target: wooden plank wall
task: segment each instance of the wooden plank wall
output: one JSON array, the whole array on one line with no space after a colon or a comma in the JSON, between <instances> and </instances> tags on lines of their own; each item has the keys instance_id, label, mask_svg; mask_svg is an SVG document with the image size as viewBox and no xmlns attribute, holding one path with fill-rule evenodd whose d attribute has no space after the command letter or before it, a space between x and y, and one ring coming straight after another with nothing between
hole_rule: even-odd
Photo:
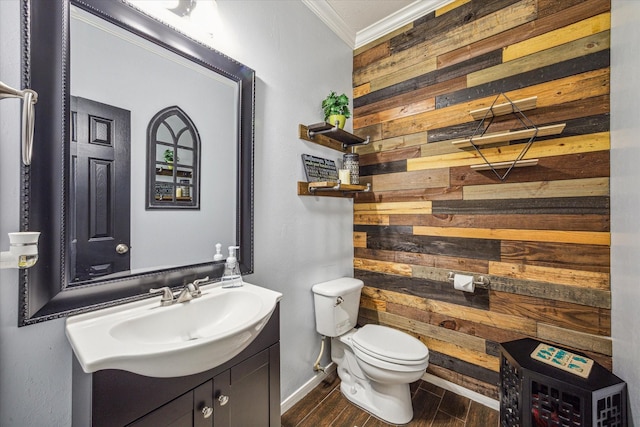
<instances>
[{"instance_id":1,"label":"wooden plank wall","mask_svg":"<svg viewBox=\"0 0 640 427\"><path fill-rule=\"evenodd\" d=\"M360 149L362 181L372 183L373 193L357 195L354 206L355 275L364 281L360 321L391 325L418 336L430 349L430 373L496 399L498 395L499 343L523 337L533 337L584 352L611 370L609 156L609 82L610 0L460 0L354 52L354 133L374 141ZM489 106L501 92L513 100L537 96L537 109L525 112L535 125L567 124L563 134L536 140L524 158L539 158L538 166L516 169L502 182L490 171L471 171L470 165L483 163L475 149L459 149L446 140L470 136L478 125L468 111ZM488 276L492 283L472 294L456 291L446 277L449 272ZM527 141L514 141L506 145L485 147L482 152L489 161L513 161ZM518 127L511 115L491 125L497 131Z\"/></svg>"}]
</instances>

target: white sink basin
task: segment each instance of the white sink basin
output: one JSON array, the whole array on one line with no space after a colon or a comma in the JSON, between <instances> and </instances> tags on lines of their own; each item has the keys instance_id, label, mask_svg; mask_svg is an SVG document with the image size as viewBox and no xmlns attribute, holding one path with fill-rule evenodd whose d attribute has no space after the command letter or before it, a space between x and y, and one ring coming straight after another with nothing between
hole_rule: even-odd
<instances>
[{"instance_id":1,"label":"white sink basin","mask_svg":"<svg viewBox=\"0 0 640 427\"><path fill-rule=\"evenodd\" d=\"M246 283L241 287L224 289L217 283L201 287L202 297L183 303L178 303L165 307L160 306L160 298L156 297L75 316L69 317L66 322L66 335L84 371L89 373L104 369L120 369L151 377L172 377L189 375L208 370L229 360L246 348L257 336L270 318L282 294L257 286Z\"/></svg>"}]
</instances>

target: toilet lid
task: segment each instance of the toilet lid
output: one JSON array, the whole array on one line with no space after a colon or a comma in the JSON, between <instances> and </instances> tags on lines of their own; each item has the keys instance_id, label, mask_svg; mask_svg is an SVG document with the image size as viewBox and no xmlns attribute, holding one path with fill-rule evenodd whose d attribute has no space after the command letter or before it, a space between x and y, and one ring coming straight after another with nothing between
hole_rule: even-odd
<instances>
[{"instance_id":1,"label":"toilet lid","mask_svg":"<svg viewBox=\"0 0 640 427\"><path fill-rule=\"evenodd\" d=\"M401 331L381 325L367 324L361 328L353 335L352 339L353 345L363 352L373 357L391 362L403 364L420 363L424 361L428 356L428 348L419 340Z\"/></svg>"}]
</instances>

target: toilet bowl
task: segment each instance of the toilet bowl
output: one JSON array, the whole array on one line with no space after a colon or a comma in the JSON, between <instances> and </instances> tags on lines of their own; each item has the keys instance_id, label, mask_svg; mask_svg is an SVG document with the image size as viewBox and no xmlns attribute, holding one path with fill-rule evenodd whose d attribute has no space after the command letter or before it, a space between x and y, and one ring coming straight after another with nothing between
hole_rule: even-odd
<instances>
[{"instance_id":1,"label":"toilet bowl","mask_svg":"<svg viewBox=\"0 0 640 427\"><path fill-rule=\"evenodd\" d=\"M428 348L417 339L401 331L382 325L368 324L360 328L355 328L359 306L359 300L363 282L352 278L343 278L313 285L317 329L320 334L331 337L331 359L336 364L341 383L341 391L350 401L379 418L391 424L406 424L413 418L413 412L409 384L420 379L425 372L428 365Z\"/></svg>"}]
</instances>

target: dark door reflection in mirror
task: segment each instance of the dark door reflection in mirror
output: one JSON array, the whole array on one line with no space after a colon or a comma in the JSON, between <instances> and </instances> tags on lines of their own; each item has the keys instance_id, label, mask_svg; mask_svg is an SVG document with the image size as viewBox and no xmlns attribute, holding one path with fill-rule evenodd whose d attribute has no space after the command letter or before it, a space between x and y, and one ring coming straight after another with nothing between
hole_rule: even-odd
<instances>
[{"instance_id":1,"label":"dark door reflection in mirror","mask_svg":"<svg viewBox=\"0 0 640 427\"><path fill-rule=\"evenodd\" d=\"M185 112L176 105L162 110L153 117L148 125L147 138L147 209L199 209L200 179L199 168L200 148L201 142L196 126ZM229 204L226 209L233 209L233 205ZM228 202L236 201L233 199Z\"/></svg>"},{"instance_id":2,"label":"dark door reflection in mirror","mask_svg":"<svg viewBox=\"0 0 640 427\"><path fill-rule=\"evenodd\" d=\"M113 274L130 270L130 254L128 250L130 242L130 111L82 98L72 96L71 101L70 176L69 183L70 206L69 229L69 251L71 278L73 282L87 281Z\"/></svg>"},{"instance_id":3,"label":"dark door reflection in mirror","mask_svg":"<svg viewBox=\"0 0 640 427\"><path fill-rule=\"evenodd\" d=\"M239 259L243 274L251 273L253 268L253 133L255 76L253 70L175 31L122 2L94 0L23 0L25 4L23 20L25 39L24 83L39 93L40 114L36 121L35 142L39 147L31 167L24 167L22 199L22 229L42 230L39 261L35 268L20 272L20 326L144 297L151 287L180 285L202 276L221 277L223 264L212 262L215 242L240 246ZM130 238L109 238L112 251L130 257L130 267L120 272L95 262L92 274L77 275L77 222L72 206L77 202L77 189L87 184L74 182L72 151L70 120L60 118L71 117L70 100L71 94L131 111L130 178L130 207L114 211L129 211ZM170 182L199 204L199 210L147 210L147 165L146 140L147 126L155 114L168 105L178 105L194 123L200 140L200 152L177 147L178 159L187 161L184 169L193 169L191 182L182 182L178 173L172 174ZM116 49L116 57L126 57L126 42L142 49L141 53L131 53L143 64L163 58L165 63L151 64L151 70L127 69L105 55ZM80 33L92 44L81 47L74 46L69 33L71 9L80 24ZM101 28L118 42L108 41L81 33ZM108 221L127 222L104 215L100 237L111 232L105 228ZM142 86L139 80L162 80L159 87ZM74 70L78 61L90 70L88 74ZM80 61L74 55L77 49L90 53ZM168 166L164 160L164 149L153 160ZM107 175L113 171L103 165L100 173ZM184 82L199 79L190 89ZM217 99L231 100L226 103L215 103Z\"/></svg>"}]
</instances>

